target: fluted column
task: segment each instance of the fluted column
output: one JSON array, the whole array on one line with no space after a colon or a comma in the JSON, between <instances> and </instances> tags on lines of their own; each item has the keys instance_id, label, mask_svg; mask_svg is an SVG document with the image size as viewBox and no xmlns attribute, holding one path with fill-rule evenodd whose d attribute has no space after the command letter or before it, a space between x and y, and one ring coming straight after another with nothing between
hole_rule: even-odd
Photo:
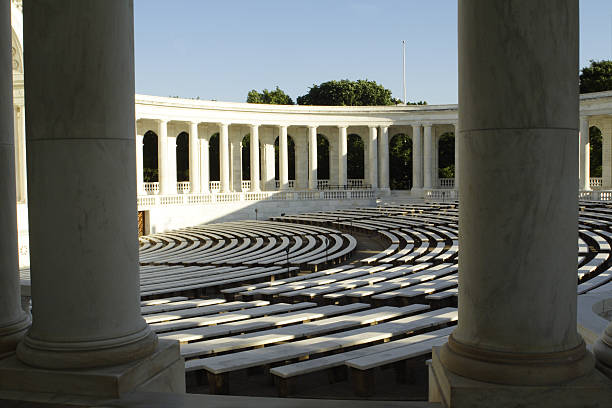
<instances>
[{"instance_id":1,"label":"fluted column","mask_svg":"<svg viewBox=\"0 0 612 408\"><path fill-rule=\"evenodd\" d=\"M282 124L279 128L279 172L280 190L288 190L288 147L287 126Z\"/></svg>"},{"instance_id":2,"label":"fluted column","mask_svg":"<svg viewBox=\"0 0 612 408\"><path fill-rule=\"evenodd\" d=\"M377 131L377 126L369 126L369 135L368 139L369 149L369 182L374 190L378 188L378 166Z\"/></svg>"},{"instance_id":3,"label":"fluted column","mask_svg":"<svg viewBox=\"0 0 612 408\"><path fill-rule=\"evenodd\" d=\"M167 150L168 142L167 129L168 125L166 120L158 120L158 172L159 192L161 195L170 194L172 190L170 185L170 181L168 175L168 154Z\"/></svg>"},{"instance_id":4,"label":"fluted column","mask_svg":"<svg viewBox=\"0 0 612 408\"><path fill-rule=\"evenodd\" d=\"M419 189L423 188L423 145L422 130L421 125L412 125L413 147L413 172L412 189Z\"/></svg>"},{"instance_id":5,"label":"fluted column","mask_svg":"<svg viewBox=\"0 0 612 408\"><path fill-rule=\"evenodd\" d=\"M190 189L190 193L195 194L200 193L201 189L200 183L199 154L199 149L198 142L199 144L198 126L198 122L190 122L189 143L189 173Z\"/></svg>"},{"instance_id":6,"label":"fluted column","mask_svg":"<svg viewBox=\"0 0 612 408\"><path fill-rule=\"evenodd\" d=\"M347 143L347 126L338 126L339 131L338 148L338 174L339 176L338 183L341 187L347 184L347 162L348 158Z\"/></svg>"},{"instance_id":7,"label":"fluted column","mask_svg":"<svg viewBox=\"0 0 612 408\"><path fill-rule=\"evenodd\" d=\"M133 11L133 1L73 1L39 0L24 3L24 37L30 46L24 48L26 85L27 137L31 279L33 306L33 324L16 351L18 358L28 365L52 369L98 367L122 364L146 357L155 351L157 338L142 318L140 308L134 134L135 129Z\"/></svg>"},{"instance_id":8,"label":"fluted column","mask_svg":"<svg viewBox=\"0 0 612 408\"><path fill-rule=\"evenodd\" d=\"M424 169L423 184L423 189L429 189L433 188L434 148L433 144L432 131L432 124L424 124L424 144L423 165Z\"/></svg>"},{"instance_id":9,"label":"fluted column","mask_svg":"<svg viewBox=\"0 0 612 408\"><path fill-rule=\"evenodd\" d=\"M210 193L210 168L209 145L209 134L205 134L206 137L200 137L200 141L199 146L200 154L199 158L200 158L199 166L200 174L200 181L201 193L205 194Z\"/></svg>"},{"instance_id":10,"label":"fluted column","mask_svg":"<svg viewBox=\"0 0 612 408\"><path fill-rule=\"evenodd\" d=\"M517 1L510 7L506 1L459 1L459 112L461 187L464 192L459 210L459 247L459 312L458 325L441 351L440 360L445 368L461 376L489 383L525 386L563 384L593 370L593 359L577 331L576 310L576 244L578 229L577 177L579 106L578 81L578 0L558 0L550 2ZM553 388L530 392L518 386L516 399L541 395L543 400L555 395ZM482 61L487 61L487 74L483 76ZM511 406L497 401L497 406Z\"/></svg>"},{"instance_id":11,"label":"fluted column","mask_svg":"<svg viewBox=\"0 0 612 408\"><path fill-rule=\"evenodd\" d=\"M378 146L379 160L379 187L385 190L389 190L389 150L388 141L389 137L388 126L381 126L380 131L381 129Z\"/></svg>"},{"instance_id":12,"label":"fluted column","mask_svg":"<svg viewBox=\"0 0 612 408\"><path fill-rule=\"evenodd\" d=\"M220 169L220 193L226 193L230 192L230 163L229 140L229 124L225 123L221 123L219 126L219 151L220 159L219 157Z\"/></svg>"},{"instance_id":13,"label":"fluted column","mask_svg":"<svg viewBox=\"0 0 612 408\"><path fill-rule=\"evenodd\" d=\"M309 169L308 186L310 190L316 190L318 181L317 168L317 128L316 126L308 126L308 136L309 154L308 159Z\"/></svg>"},{"instance_id":14,"label":"fluted column","mask_svg":"<svg viewBox=\"0 0 612 408\"><path fill-rule=\"evenodd\" d=\"M31 318L21 309L18 252L16 200L15 155L13 120L12 70L11 51L11 43L10 2L4 1L0 6L0 64L0 114L3 118L0 122L0 176L0 306L0 358L4 354L13 351L29 326Z\"/></svg>"},{"instance_id":15,"label":"fluted column","mask_svg":"<svg viewBox=\"0 0 612 408\"><path fill-rule=\"evenodd\" d=\"M460 145L459 140L460 136L458 130L458 126L455 122L454 127L455 142L454 161L454 189L459 191L459 174L460 168L459 164L460 162L459 155Z\"/></svg>"},{"instance_id":16,"label":"fluted column","mask_svg":"<svg viewBox=\"0 0 612 408\"><path fill-rule=\"evenodd\" d=\"M580 119L579 151L579 190L590 190L590 153L589 130L589 118L583 115Z\"/></svg>"},{"instance_id":17,"label":"fluted column","mask_svg":"<svg viewBox=\"0 0 612 408\"><path fill-rule=\"evenodd\" d=\"M259 131L259 125L250 125L250 167L251 189L252 192L260 192L260 174Z\"/></svg>"},{"instance_id":18,"label":"fluted column","mask_svg":"<svg viewBox=\"0 0 612 408\"><path fill-rule=\"evenodd\" d=\"M143 162L143 147L144 135L138 131L138 125L136 125L135 147L136 149L136 175L137 195L145 195L147 194L144 187L144 173Z\"/></svg>"}]
</instances>

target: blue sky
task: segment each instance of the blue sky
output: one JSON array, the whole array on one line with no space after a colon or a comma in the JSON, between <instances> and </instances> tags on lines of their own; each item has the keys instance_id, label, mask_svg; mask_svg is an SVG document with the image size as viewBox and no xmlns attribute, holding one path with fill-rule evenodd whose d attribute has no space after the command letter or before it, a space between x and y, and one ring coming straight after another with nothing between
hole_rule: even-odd
<instances>
[{"instance_id":1,"label":"blue sky","mask_svg":"<svg viewBox=\"0 0 612 408\"><path fill-rule=\"evenodd\" d=\"M395 97L402 98L402 79L401 40L406 40L406 67L408 100L425 100L432 104L457 103L457 0L301 0L135 0L136 92L160 96L177 96L240 102L245 101L248 90L279 87L295 98L306 93L311 85L334 79L368 79L377 81L392 90ZM612 0L581 0L580 67L587 65L590 59L612 59Z\"/></svg>"}]
</instances>

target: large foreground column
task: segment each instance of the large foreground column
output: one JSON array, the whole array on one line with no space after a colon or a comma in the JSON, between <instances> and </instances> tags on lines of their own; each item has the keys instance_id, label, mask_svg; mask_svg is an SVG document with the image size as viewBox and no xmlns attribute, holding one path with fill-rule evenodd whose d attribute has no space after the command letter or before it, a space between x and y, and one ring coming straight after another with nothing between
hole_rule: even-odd
<instances>
[{"instance_id":1,"label":"large foreground column","mask_svg":"<svg viewBox=\"0 0 612 408\"><path fill-rule=\"evenodd\" d=\"M190 193L195 194L199 194L201 190L200 183L200 172L199 167L200 163L199 158L199 148L198 144L199 140L198 129L198 122L190 122L189 141L189 173L190 189Z\"/></svg>"},{"instance_id":2,"label":"large foreground column","mask_svg":"<svg viewBox=\"0 0 612 408\"><path fill-rule=\"evenodd\" d=\"M253 192L260 192L260 162L259 133L259 125L250 125L250 168L251 190Z\"/></svg>"},{"instance_id":3,"label":"large foreground column","mask_svg":"<svg viewBox=\"0 0 612 408\"><path fill-rule=\"evenodd\" d=\"M578 0L558 0L547 2L491 0L459 1L459 78L460 182L463 193L460 207L459 324L440 353L440 360L446 369L460 376L496 384L523 386L559 384L587 374L593 369L593 359L577 332L576 313L577 168L578 104ZM553 389L540 389L546 399L555 395ZM524 388L515 388L516 398L525 398ZM510 406L494 401L494 406ZM533 401L522 406L534 406Z\"/></svg>"},{"instance_id":4,"label":"large foreground column","mask_svg":"<svg viewBox=\"0 0 612 408\"><path fill-rule=\"evenodd\" d=\"M413 157L413 172L412 189L421 189L423 186L423 155L422 136L421 125L412 125Z\"/></svg>"},{"instance_id":5,"label":"large foreground column","mask_svg":"<svg viewBox=\"0 0 612 408\"><path fill-rule=\"evenodd\" d=\"M134 96L133 1L36 0L24 2L24 28L26 69L27 140L29 211L33 313L33 325L17 348L18 359L31 366L47 368L78 368L116 365L136 360L152 354L156 346L157 338L140 314L134 133L135 125Z\"/></svg>"},{"instance_id":6,"label":"large foreground column","mask_svg":"<svg viewBox=\"0 0 612 408\"><path fill-rule=\"evenodd\" d=\"M226 193L230 192L230 163L229 140L229 124L225 123L221 123L219 126L219 152L220 158L219 162L220 164L220 193Z\"/></svg>"},{"instance_id":7,"label":"large foreground column","mask_svg":"<svg viewBox=\"0 0 612 408\"><path fill-rule=\"evenodd\" d=\"M308 186L310 190L316 190L317 188L317 151L317 126L308 126L308 136L309 154L308 159L309 169Z\"/></svg>"},{"instance_id":8,"label":"large foreground column","mask_svg":"<svg viewBox=\"0 0 612 408\"><path fill-rule=\"evenodd\" d=\"M368 140L369 152L369 182L373 190L378 188L378 164L377 160L378 156L377 141L377 126L369 126L369 136Z\"/></svg>"},{"instance_id":9,"label":"large foreground column","mask_svg":"<svg viewBox=\"0 0 612 408\"><path fill-rule=\"evenodd\" d=\"M423 170L423 189L429 189L433 188L434 149L433 143L432 130L432 124L425 124L424 129Z\"/></svg>"},{"instance_id":10,"label":"large foreground column","mask_svg":"<svg viewBox=\"0 0 612 408\"><path fill-rule=\"evenodd\" d=\"M282 124L279 128L279 172L280 190L287 190L289 186L288 183L288 145L287 126Z\"/></svg>"},{"instance_id":11,"label":"large foreground column","mask_svg":"<svg viewBox=\"0 0 612 408\"><path fill-rule=\"evenodd\" d=\"M30 323L30 317L21 309L18 257L16 199L15 156L13 124L13 103L12 80L11 43L10 1L3 1L0 5L0 68L0 133L0 357L5 353L13 351L23 336Z\"/></svg>"},{"instance_id":12,"label":"large foreground column","mask_svg":"<svg viewBox=\"0 0 612 408\"><path fill-rule=\"evenodd\" d=\"M338 146L338 184L341 186L347 185L347 161L348 157L347 144L347 126L338 126L339 131Z\"/></svg>"}]
</instances>

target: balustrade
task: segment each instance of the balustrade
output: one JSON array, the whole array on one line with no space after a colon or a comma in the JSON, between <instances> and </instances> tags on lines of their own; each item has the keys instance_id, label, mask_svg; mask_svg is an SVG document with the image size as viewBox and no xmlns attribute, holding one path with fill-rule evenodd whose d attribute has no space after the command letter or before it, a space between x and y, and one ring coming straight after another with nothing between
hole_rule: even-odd
<instances>
[{"instance_id":1,"label":"balustrade","mask_svg":"<svg viewBox=\"0 0 612 408\"><path fill-rule=\"evenodd\" d=\"M148 195L152 195L159 194L159 183L157 182L145 182L144 185L144 190Z\"/></svg>"},{"instance_id":2,"label":"balustrade","mask_svg":"<svg viewBox=\"0 0 612 408\"><path fill-rule=\"evenodd\" d=\"M589 185L591 189L601 189L603 184L603 179L600 177L591 177L589 181Z\"/></svg>"},{"instance_id":3,"label":"balustrade","mask_svg":"<svg viewBox=\"0 0 612 408\"><path fill-rule=\"evenodd\" d=\"M188 194L190 191L190 182L177 182L177 190L178 194Z\"/></svg>"},{"instance_id":4,"label":"balustrade","mask_svg":"<svg viewBox=\"0 0 612 408\"><path fill-rule=\"evenodd\" d=\"M209 190L212 192L219 192L221 188L220 181L210 181L209 184Z\"/></svg>"},{"instance_id":5,"label":"balustrade","mask_svg":"<svg viewBox=\"0 0 612 408\"><path fill-rule=\"evenodd\" d=\"M347 182L348 187L351 188L363 188L365 184L365 180L363 179L348 179Z\"/></svg>"},{"instance_id":6,"label":"balustrade","mask_svg":"<svg viewBox=\"0 0 612 408\"><path fill-rule=\"evenodd\" d=\"M295 180L288 180L288 189L294 189L295 187ZM281 181L277 180L275 182L276 189L280 189L280 182Z\"/></svg>"},{"instance_id":7,"label":"balustrade","mask_svg":"<svg viewBox=\"0 0 612 408\"><path fill-rule=\"evenodd\" d=\"M241 190L243 191L247 191L251 189L251 181L249 180L242 180L241 183Z\"/></svg>"},{"instance_id":8,"label":"balustrade","mask_svg":"<svg viewBox=\"0 0 612 408\"><path fill-rule=\"evenodd\" d=\"M329 180L327 179L320 179L318 180L317 181L317 189L324 189L329 187Z\"/></svg>"},{"instance_id":9,"label":"balustrade","mask_svg":"<svg viewBox=\"0 0 612 408\"><path fill-rule=\"evenodd\" d=\"M452 189L454 188L455 180L454 178L440 178L439 181L439 188L444 189Z\"/></svg>"}]
</instances>

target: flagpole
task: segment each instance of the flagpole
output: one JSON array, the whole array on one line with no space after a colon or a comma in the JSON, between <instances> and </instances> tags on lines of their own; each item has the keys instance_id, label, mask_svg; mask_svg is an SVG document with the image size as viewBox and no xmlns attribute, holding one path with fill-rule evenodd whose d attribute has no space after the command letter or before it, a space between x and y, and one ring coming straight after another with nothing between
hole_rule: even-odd
<instances>
[{"instance_id":1,"label":"flagpole","mask_svg":"<svg viewBox=\"0 0 612 408\"><path fill-rule=\"evenodd\" d=\"M406 88L406 74L405 55L405 40L402 40L402 51L403 58L402 56L403 64L403 72L402 70L403 76L403 99L405 105L407 103Z\"/></svg>"}]
</instances>

